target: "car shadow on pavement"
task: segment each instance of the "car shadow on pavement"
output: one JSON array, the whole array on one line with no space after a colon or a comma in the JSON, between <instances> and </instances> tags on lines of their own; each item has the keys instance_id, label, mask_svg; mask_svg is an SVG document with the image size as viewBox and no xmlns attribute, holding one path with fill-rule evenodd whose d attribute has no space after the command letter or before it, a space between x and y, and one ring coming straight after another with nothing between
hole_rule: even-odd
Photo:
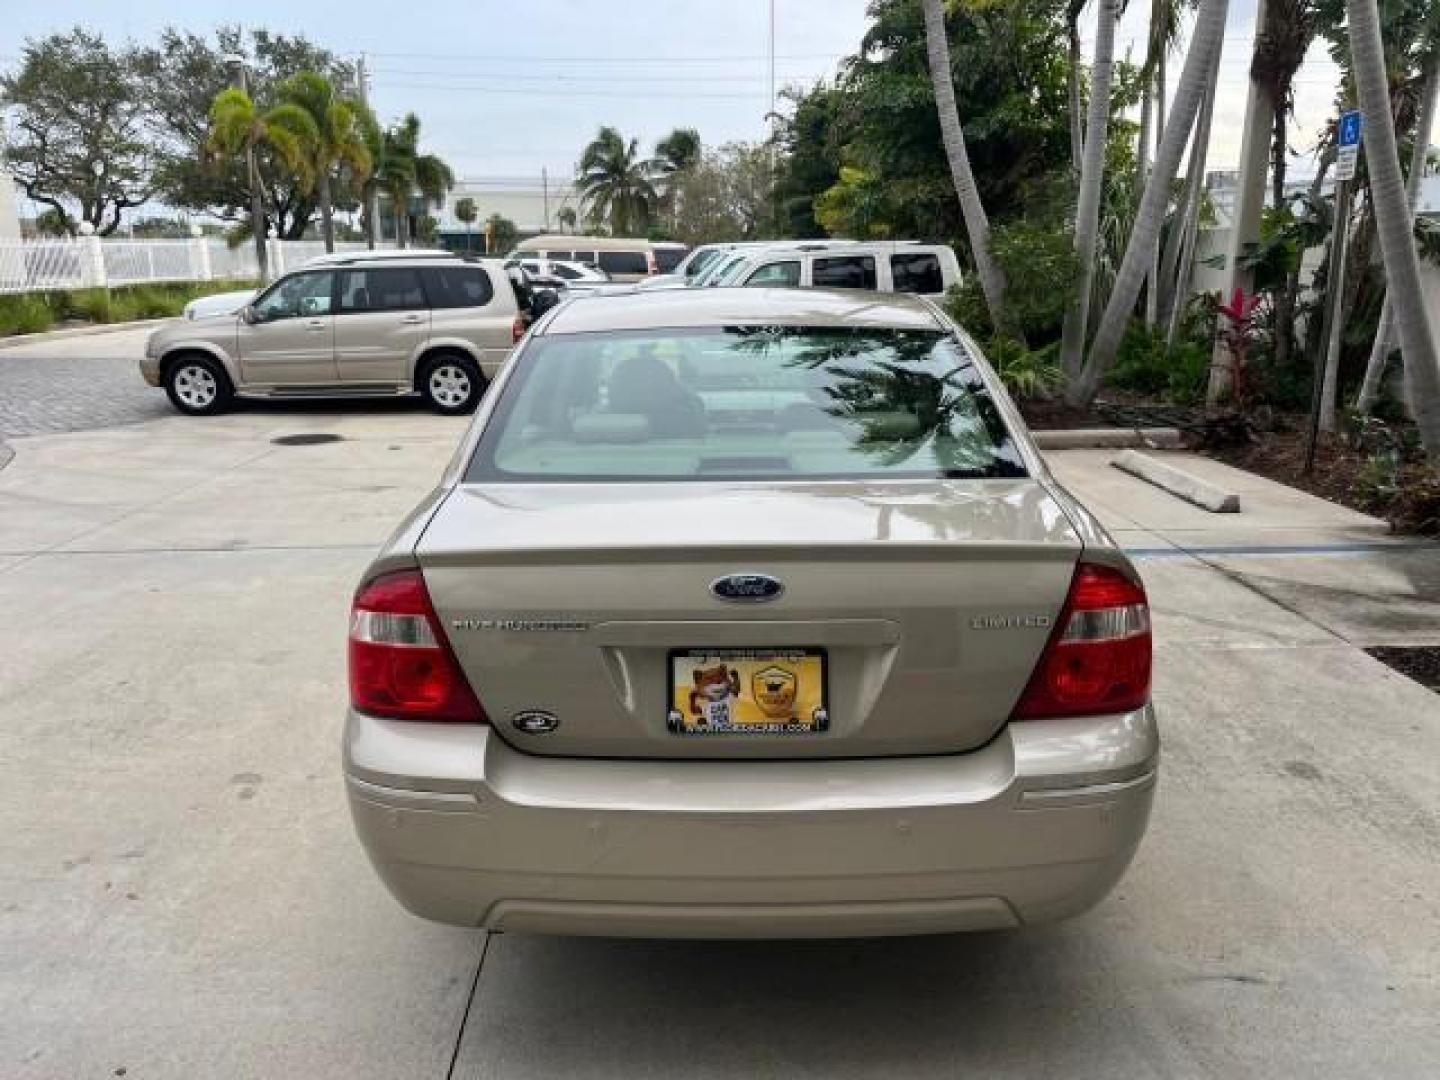
<instances>
[{"instance_id":1,"label":"car shadow on pavement","mask_svg":"<svg viewBox=\"0 0 1440 1080\"><path fill-rule=\"evenodd\" d=\"M679 942L572 939L498 935L492 938L457 1056L455 1076L953 1076L960 1065L993 1069L1042 1063L1067 1075L1089 1075L1092 1066L1123 1076L1127 1063L1145 1071L1166 1055L1125 1012L1114 984L1099 975L1116 963L1104 955L1115 940L1087 921L1020 932L849 941Z\"/></svg>"}]
</instances>

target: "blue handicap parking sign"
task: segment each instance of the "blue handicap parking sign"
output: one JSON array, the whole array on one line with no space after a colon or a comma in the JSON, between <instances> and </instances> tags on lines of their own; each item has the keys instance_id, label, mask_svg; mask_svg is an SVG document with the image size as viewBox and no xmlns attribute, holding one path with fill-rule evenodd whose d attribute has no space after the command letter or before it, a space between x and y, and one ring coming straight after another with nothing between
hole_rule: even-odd
<instances>
[{"instance_id":1,"label":"blue handicap parking sign","mask_svg":"<svg viewBox=\"0 0 1440 1080\"><path fill-rule=\"evenodd\" d=\"M1343 113L1340 119L1338 138L1338 145L1342 147L1355 146L1361 142L1361 134L1362 118L1359 110Z\"/></svg>"}]
</instances>

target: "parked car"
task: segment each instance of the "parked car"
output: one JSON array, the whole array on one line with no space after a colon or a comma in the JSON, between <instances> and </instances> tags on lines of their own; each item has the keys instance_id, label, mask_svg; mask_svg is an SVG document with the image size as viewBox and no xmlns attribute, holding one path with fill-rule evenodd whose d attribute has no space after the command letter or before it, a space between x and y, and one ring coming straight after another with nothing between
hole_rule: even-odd
<instances>
[{"instance_id":1,"label":"parked car","mask_svg":"<svg viewBox=\"0 0 1440 1080\"><path fill-rule=\"evenodd\" d=\"M1072 915L1098 902L1122 875L1147 827L1160 747L1149 697L1151 646L1146 594L1134 568L1095 518L1052 478L1000 383L973 343L929 300L846 290L718 289L571 300L537 322L497 381L437 490L413 511L363 575L352 604L344 767L353 822L379 876L410 911L442 922L507 931L681 937L863 936L1019 927Z\"/></svg>"},{"instance_id":2,"label":"parked car","mask_svg":"<svg viewBox=\"0 0 1440 1080\"><path fill-rule=\"evenodd\" d=\"M535 296L523 280L512 283L501 262L417 253L407 257L389 253L333 256L282 276L238 312L169 325L151 334L139 369L149 385L163 386L177 410L193 415L221 412L234 396L285 397L419 395L442 414L470 412L526 327Z\"/></svg>"},{"instance_id":3,"label":"parked car","mask_svg":"<svg viewBox=\"0 0 1440 1080\"><path fill-rule=\"evenodd\" d=\"M817 247L809 245L772 247L743 253L707 280L707 284L725 286L857 288L885 292L902 292L938 298L961 282L961 271L953 249L946 245L905 242L855 242Z\"/></svg>"},{"instance_id":4,"label":"parked car","mask_svg":"<svg viewBox=\"0 0 1440 1080\"><path fill-rule=\"evenodd\" d=\"M611 279L607 273L591 265L572 261L540 259L522 259L511 261L523 268L532 278L555 278L567 289L577 293L609 283Z\"/></svg>"},{"instance_id":5,"label":"parked car","mask_svg":"<svg viewBox=\"0 0 1440 1080\"><path fill-rule=\"evenodd\" d=\"M546 259L593 264L619 282L639 281L647 276L661 273L661 258L669 260L675 252L682 256L686 249L684 245L662 244L644 239L543 234L520 241L506 258L542 257Z\"/></svg>"},{"instance_id":6,"label":"parked car","mask_svg":"<svg viewBox=\"0 0 1440 1080\"><path fill-rule=\"evenodd\" d=\"M255 298L257 289L246 289L213 294L194 299L185 304L182 310L183 317L188 320L204 318L216 315L233 315Z\"/></svg>"}]
</instances>

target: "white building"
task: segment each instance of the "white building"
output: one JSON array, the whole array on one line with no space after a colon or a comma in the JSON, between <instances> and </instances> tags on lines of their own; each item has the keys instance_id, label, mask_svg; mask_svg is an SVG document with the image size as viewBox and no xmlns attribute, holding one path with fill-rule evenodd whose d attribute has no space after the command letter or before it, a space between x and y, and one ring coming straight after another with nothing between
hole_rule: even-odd
<instances>
[{"instance_id":1,"label":"white building","mask_svg":"<svg viewBox=\"0 0 1440 1080\"><path fill-rule=\"evenodd\" d=\"M459 200L467 197L475 201L477 214L472 230L476 230L494 213L514 222L521 235L558 230L558 213L566 207L579 212L579 199L572 182L539 176L479 177L460 179L447 195L443 206L435 213L442 234L465 233L465 225L454 216L454 207Z\"/></svg>"}]
</instances>

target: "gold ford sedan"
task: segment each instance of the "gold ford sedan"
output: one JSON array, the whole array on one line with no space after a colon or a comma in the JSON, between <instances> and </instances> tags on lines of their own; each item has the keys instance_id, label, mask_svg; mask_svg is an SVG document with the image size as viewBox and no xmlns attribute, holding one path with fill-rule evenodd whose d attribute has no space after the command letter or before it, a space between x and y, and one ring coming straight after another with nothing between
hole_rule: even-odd
<instances>
[{"instance_id":1,"label":"gold ford sedan","mask_svg":"<svg viewBox=\"0 0 1440 1080\"><path fill-rule=\"evenodd\" d=\"M1135 570L1092 516L1049 475L1008 397L972 341L927 300L854 291L725 289L572 300L537 323L496 381L440 486L402 524L364 575L352 603L344 766L355 827L381 879L411 912L443 922L508 931L659 937L871 936L1017 927L1075 915L1100 901L1126 869L1147 825L1160 749L1150 700L1151 638L1146 594Z\"/></svg>"}]
</instances>

